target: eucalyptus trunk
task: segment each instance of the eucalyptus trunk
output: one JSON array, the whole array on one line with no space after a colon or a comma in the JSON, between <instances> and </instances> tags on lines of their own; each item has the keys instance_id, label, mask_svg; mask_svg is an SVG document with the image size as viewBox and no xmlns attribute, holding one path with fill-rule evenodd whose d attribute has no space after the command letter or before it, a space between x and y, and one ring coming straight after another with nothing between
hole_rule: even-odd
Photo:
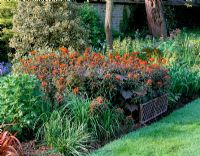
<instances>
[{"instance_id":1,"label":"eucalyptus trunk","mask_svg":"<svg viewBox=\"0 0 200 156\"><path fill-rule=\"evenodd\" d=\"M106 0L106 6L105 21L105 28L106 38L108 49L111 53L113 48L113 44L112 29L112 16L113 4L113 0Z\"/></svg>"},{"instance_id":2,"label":"eucalyptus trunk","mask_svg":"<svg viewBox=\"0 0 200 156\"><path fill-rule=\"evenodd\" d=\"M147 17L148 25L150 34L151 34L155 37L161 37L166 38L167 36L167 30L166 23L164 15L162 0L145 0L145 4Z\"/></svg>"}]
</instances>

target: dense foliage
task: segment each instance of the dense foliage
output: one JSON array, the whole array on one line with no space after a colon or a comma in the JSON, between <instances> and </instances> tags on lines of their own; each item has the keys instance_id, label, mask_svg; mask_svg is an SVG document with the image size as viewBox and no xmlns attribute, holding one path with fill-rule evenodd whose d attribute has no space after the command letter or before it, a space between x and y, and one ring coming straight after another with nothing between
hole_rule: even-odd
<instances>
[{"instance_id":1,"label":"dense foliage","mask_svg":"<svg viewBox=\"0 0 200 156\"><path fill-rule=\"evenodd\" d=\"M122 55L125 53L130 53L135 50L139 49L141 52L140 56L142 57L147 54L155 58L163 57L166 61L165 67L170 71L171 83L169 97L170 101L172 100L173 102L177 101L181 97L187 96L191 97L196 94L199 94L200 90L200 74L199 70L200 62L199 51L200 47L199 36L199 31L194 31L194 32L186 30L181 31L180 29L176 29L170 33L170 36L165 40L160 40L148 38L144 39L135 39L127 38L121 41L120 39L115 40L113 45L114 49L114 53L118 52Z\"/></svg>"},{"instance_id":2,"label":"dense foliage","mask_svg":"<svg viewBox=\"0 0 200 156\"><path fill-rule=\"evenodd\" d=\"M88 32L81 26L81 22L79 16L79 9L77 5L71 2L55 1L40 2L38 1L27 1L23 2L19 1L18 4L17 10L13 20L13 29L14 35L10 42L10 46L16 49L18 51L14 58L19 58L28 52L28 51L40 48L48 47L49 48L57 48L61 46L71 47L75 49L80 49L84 47L87 43L88 36Z\"/></svg>"},{"instance_id":3,"label":"dense foliage","mask_svg":"<svg viewBox=\"0 0 200 156\"><path fill-rule=\"evenodd\" d=\"M9 54L12 50L9 47L9 40L12 36L12 30L11 32L12 27L12 23L13 11L16 7L16 1L12 0L10 1L1 1L0 4L0 61L7 61L8 59L8 52Z\"/></svg>"},{"instance_id":4,"label":"dense foliage","mask_svg":"<svg viewBox=\"0 0 200 156\"><path fill-rule=\"evenodd\" d=\"M119 132L123 123L126 119L122 112L119 112L116 108L116 107L112 108L110 107L111 103L104 98L100 96L92 100L83 98L83 95L82 97L75 95L72 93L68 92L67 96L65 96L65 104L66 106L69 110L69 115L73 118L74 122L78 122L85 123L86 125L86 130L90 133L93 138L99 141L103 141L108 140L116 135L117 132Z\"/></svg>"},{"instance_id":5,"label":"dense foliage","mask_svg":"<svg viewBox=\"0 0 200 156\"><path fill-rule=\"evenodd\" d=\"M20 133L22 129L24 129L28 128L32 129L38 117L44 112L48 110L48 108L43 104L42 95L39 88L40 87L39 83L34 77L26 75L10 75L0 78L0 108L1 106L0 113L0 123L3 124L12 124L11 130L16 131Z\"/></svg>"},{"instance_id":6,"label":"dense foliage","mask_svg":"<svg viewBox=\"0 0 200 156\"><path fill-rule=\"evenodd\" d=\"M122 111L118 109L109 109L109 102L103 98L99 97L91 101L92 100L84 98L81 96L77 96L67 90L65 98L65 106L57 110L54 110L50 117L47 117L44 123L38 132L38 135L46 144L55 148L56 152L64 153L66 155L80 155L87 152L91 148L93 143L101 141L108 141L115 136L118 132L122 131L122 127L127 125L131 123L132 124L130 119L124 116Z\"/></svg>"},{"instance_id":7,"label":"dense foliage","mask_svg":"<svg viewBox=\"0 0 200 156\"><path fill-rule=\"evenodd\" d=\"M62 95L66 88L72 89L75 94L80 93L86 93L89 97L94 98L102 96L113 102L113 103L118 102L121 96L123 105L126 100L131 99L134 104L140 103L164 94L167 90L168 82L167 70L163 69L159 64L165 63L164 58L155 59L153 58L146 60L138 58L139 52L135 52L121 56L118 54L110 54L105 56L100 53L90 53L88 48L83 54L76 52L70 52L64 48L60 48L60 51L53 53L47 53L41 54L35 51L31 51L29 57L21 60L21 64L18 68L18 72L23 72L29 74L34 74L40 80L46 94L50 98L53 104L55 101L61 104L63 100Z\"/></svg>"},{"instance_id":8,"label":"dense foliage","mask_svg":"<svg viewBox=\"0 0 200 156\"><path fill-rule=\"evenodd\" d=\"M88 144L90 140L91 139L89 134L87 133L84 121L83 123L77 122L79 123L73 122L72 123L72 119L68 116L67 116L65 111L61 110L59 111L53 111L49 118L44 124L40 132L40 134L44 138L42 138L49 147L54 147L56 151L54 152L59 152L65 155L73 156L77 156L87 152L88 150Z\"/></svg>"},{"instance_id":9,"label":"dense foliage","mask_svg":"<svg viewBox=\"0 0 200 156\"><path fill-rule=\"evenodd\" d=\"M16 7L16 2L12 1L6 2L0 2L0 47L0 61L5 59L9 50L6 46L8 45L8 40L12 37L10 44L17 52L10 72L11 64L4 62L0 63L0 124L0 128L7 128L12 132L18 132L20 139L29 139L36 136L37 141L44 143L51 152L61 155L76 156L87 154L92 148L103 144L133 129L134 123L138 123L140 105L165 94L173 105L181 98L190 98L200 93L200 52L199 32L189 33L185 30L181 32L179 29L172 31L167 39L156 39L149 36L143 38L146 34L146 30L138 30L133 33L131 31L136 29L141 23L132 24L137 16L136 10L141 10L139 6L133 7L126 6L123 14L124 18L121 22L122 37L131 36L127 38L114 40L113 49L112 53L107 53L103 28L96 10L88 2L81 5L66 0L64 1L19 1L17 9L14 16L13 25L13 38L11 32L12 9ZM21 147L16 138L6 131L0 132L0 155L4 155L13 149L21 154ZM176 25L173 8L168 7L166 11L168 28L173 29ZM156 104L155 109L161 109ZM85 48L87 45L92 48Z\"/></svg>"},{"instance_id":10,"label":"dense foliage","mask_svg":"<svg viewBox=\"0 0 200 156\"><path fill-rule=\"evenodd\" d=\"M170 76L173 81L172 80L171 88L170 90L175 94L179 93L180 94L184 96L190 96L195 95L195 94L200 92L200 78L199 71L190 69L186 66L182 66L179 64L175 64L170 67Z\"/></svg>"},{"instance_id":11,"label":"dense foliage","mask_svg":"<svg viewBox=\"0 0 200 156\"><path fill-rule=\"evenodd\" d=\"M100 18L98 14L97 9L88 3L85 3L81 5L79 13L80 15L81 20L83 24L82 27L87 30L89 31L89 41L92 46L96 48L95 50L99 50L99 48L102 48L101 45L105 38L104 27L102 23L100 23Z\"/></svg>"}]
</instances>

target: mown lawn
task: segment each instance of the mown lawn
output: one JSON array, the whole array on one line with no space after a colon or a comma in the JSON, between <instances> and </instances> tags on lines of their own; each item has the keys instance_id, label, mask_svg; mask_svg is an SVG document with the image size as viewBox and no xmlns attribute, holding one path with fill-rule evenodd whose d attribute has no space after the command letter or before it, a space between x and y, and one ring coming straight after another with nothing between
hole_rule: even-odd
<instances>
[{"instance_id":1,"label":"mown lawn","mask_svg":"<svg viewBox=\"0 0 200 156\"><path fill-rule=\"evenodd\" d=\"M172 114L158 122L151 125L143 128L135 132L130 133L122 138L113 142L94 152L89 156L200 156L200 99L197 99L181 109L172 113Z\"/></svg>"}]
</instances>

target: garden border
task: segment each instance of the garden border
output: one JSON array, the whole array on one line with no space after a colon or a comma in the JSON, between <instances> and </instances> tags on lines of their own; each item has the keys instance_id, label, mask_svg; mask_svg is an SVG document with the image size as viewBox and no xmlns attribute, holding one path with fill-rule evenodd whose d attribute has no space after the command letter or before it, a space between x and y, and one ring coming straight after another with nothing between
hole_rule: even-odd
<instances>
[{"instance_id":1,"label":"garden border","mask_svg":"<svg viewBox=\"0 0 200 156\"><path fill-rule=\"evenodd\" d=\"M167 94L165 94L161 96L142 104L140 104L139 109L139 122L140 124L144 124L153 119L157 117L167 111L168 107L168 101Z\"/></svg>"}]
</instances>

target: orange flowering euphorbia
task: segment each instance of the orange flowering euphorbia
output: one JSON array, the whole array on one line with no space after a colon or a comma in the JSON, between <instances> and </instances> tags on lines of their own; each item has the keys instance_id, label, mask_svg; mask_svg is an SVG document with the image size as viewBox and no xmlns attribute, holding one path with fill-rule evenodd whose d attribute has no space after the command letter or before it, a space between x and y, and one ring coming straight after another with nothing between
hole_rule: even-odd
<instances>
[{"instance_id":1,"label":"orange flowering euphorbia","mask_svg":"<svg viewBox=\"0 0 200 156\"><path fill-rule=\"evenodd\" d=\"M41 87L46 87L47 85L47 83L43 81L41 85L43 86Z\"/></svg>"},{"instance_id":2,"label":"orange flowering euphorbia","mask_svg":"<svg viewBox=\"0 0 200 156\"><path fill-rule=\"evenodd\" d=\"M112 74L107 73L109 74L107 74L103 77L105 77L105 79L110 79L111 75Z\"/></svg>"},{"instance_id":3,"label":"orange flowering euphorbia","mask_svg":"<svg viewBox=\"0 0 200 156\"><path fill-rule=\"evenodd\" d=\"M120 75L116 75L116 78L115 76L116 80L120 81L121 80L121 76Z\"/></svg>"},{"instance_id":4,"label":"orange flowering euphorbia","mask_svg":"<svg viewBox=\"0 0 200 156\"><path fill-rule=\"evenodd\" d=\"M77 87L76 86L73 90L73 93L76 94L79 92L79 88Z\"/></svg>"},{"instance_id":5,"label":"orange flowering euphorbia","mask_svg":"<svg viewBox=\"0 0 200 156\"><path fill-rule=\"evenodd\" d=\"M152 80L150 79L148 79L147 83L148 85L152 85Z\"/></svg>"},{"instance_id":6,"label":"orange flowering euphorbia","mask_svg":"<svg viewBox=\"0 0 200 156\"><path fill-rule=\"evenodd\" d=\"M36 53L36 51L34 50L30 52L31 55L35 55Z\"/></svg>"},{"instance_id":7,"label":"orange flowering euphorbia","mask_svg":"<svg viewBox=\"0 0 200 156\"><path fill-rule=\"evenodd\" d=\"M149 60L152 62L156 61L155 60L155 58L150 58Z\"/></svg>"},{"instance_id":8,"label":"orange flowering euphorbia","mask_svg":"<svg viewBox=\"0 0 200 156\"><path fill-rule=\"evenodd\" d=\"M53 76L56 76L58 74L58 70L56 69L55 68L52 72Z\"/></svg>"},{"instance_id":9,"label":"orange flowering euphorbia","mask_svg":"<svg viewBox=\"0 0 200 156\"><path fill-rule=\"evenodd\" d=\"M96 99L99 104L103 103L104 102L103 97L99 96L100 97L96 97L98 98Z\"/></svg>"},{"instance_id":10,"label":"orange flowering euphorbia","mask_svg":"<svg viewBox=\"0 0 200 156\"><path fill-rule=\"evenodd\" d=\"M62 63L61 65L60 63L60 68L65 68L66 64Z\"/></svg>"},{"instance_id":11,"label":"orange flowering euphorbia","mask_svg":"<svg viewBox=\"0 0 200 156\"><path fill-rule=\"evenodd\" d=\"M33 70L37 68L37 67L33 65L31 68L32 70L33 68Z\"/></svg>"},{"instance_id":12,"label":"orange flowering euphorbia","mask_svg":"<svg viewBox=\"0 0 200 156\"><path fill-rule=\"evenodd\" d=\"M63 47L59 48L59 50L64 54L68 53L68 52L67 48Z\"/></svg>"},{"instance_id":13,"label":"orange flowering euphorbia","mask_svg":"<svg viewBox=\"0 0 200 156\"><path fill-rule=\"evenodd\" d=\"M149 67L147 67L146 70L147 73L151 73L153 69Z\"/></svg>"},{"instance_id":14,"label":"orange flowering euphorbia","mask_svg":"<svg viewBox=\"0 0 200 156\"><path fill-rule=\"evenodd\" d=\"M157 82L162 82L169 81L169 78L167 72L157 60L153 58L146 60L139 58L140 52L135 52L128 54L121 55L112 53L105 55L100 53L90 52L90 49L88 47L83 53L68 51L65 47L60 48L58 53L43 53L37 52L33 54L33 53L26 58L23 58L20 62L21 64L20 71L25 73L34 74L39 79L44 90L51 98L59 99L59 104L63 98L60 96L63 96L66 89L72 89L73 94L77 94L81 92L85 92L89 96L93 98L100 97L104 97L111 101L114 98L118 99L118 95L116 98L115 96L121 93L123 89L133 91L138 91L141 87L150 89L147 94L153 90L154 92L158 92L162 89L165 90L166 83L158 84ZM157 85L159 85L160 89L155 91ZM161 62L165 63L164 58Z\"/></svg>"},{"instance_id":15,"label":"orange flowering euphorbia","mask_svg":"<svg viewBox=\"0 0 200 156\"><path fill-rule=\"evenodd\" d=\"M167 60L166 59L162 59L162 64L166 64L167 62Z\"/></svg>"},{"instance_id":16,"label":"orange flowering euphorbia","mask_svg":"<svg viewBox=\"0 0 200 156\"><path fill-rule=\"evenodd\" d=\"M38 77L41 81L42 79L43 81L44 77L43 75L39 75Z\"/></svg>"},{"instance_id":17,"label":"orange flowering euphorbia","mask_svg":"<svg viewBox=\"0 0 200 156\"><path fill-rule=\"evenodd\" d=\"M111 53L110 52L108 56L109 60L112 60L113 58L113 54Z\"/></svg>"},{"instance_id":18,"label":"orange flowering euphorbia","mask_svg":"<svg viewBox=\"0 0 200 156\"><path fill-rule=\"evenodd\" d=\"M133 79L137 79L139 76L139 74L135 74L131 77L133 77Z\"/></svg>"},{"instance_id":19,"label":"orange flowering euphorbia","mask_svg":"<svg viewBox=\"0 0 200 156\"><path fill-rule=\"evenodd\" d=\"M132 52L133 55L137 55L141 53L137 51L138 52Z\"/></svg>"},{"instance_id":20,"label":"orange flowering euphorbia","mask_svg":"<svg viewBox=\"0 0 200 156\"><path fill-rule=\"evenodd\" d=\"M129 79L132 78L132 73L129 72L127 75L127 76Z\"/></svg>"}]
</instances>

